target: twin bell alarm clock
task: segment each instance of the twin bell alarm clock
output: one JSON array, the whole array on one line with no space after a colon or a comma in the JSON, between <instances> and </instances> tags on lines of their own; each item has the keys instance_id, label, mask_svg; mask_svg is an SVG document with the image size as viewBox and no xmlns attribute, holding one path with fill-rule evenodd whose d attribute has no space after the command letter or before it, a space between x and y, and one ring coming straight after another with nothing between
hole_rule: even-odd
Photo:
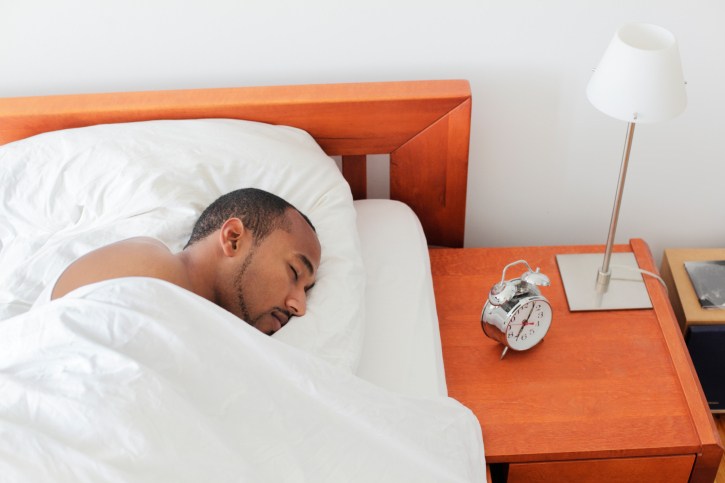
<instances>
[{"instance_id":1,"label":"twin bell alarm clock","mask_svg":"<svg viewBox=\"0 0 725 483\"><path fill-rule=\"evenodd\" d=\"M552 308L546 298L541 295L538 287L550 285L550 279L537 268L534 272L525 260L519 260L506 265L503 270L501 281L495 284L491 289L482 311L481 318L481 325L485 335L503 344L504 348L501 356L502 360L508 350L523 351L531 348L542 341L550 326L552 318ZM528 270L518 278L505 280L507 270L511 267L520 264L525 265Z\"/></svg>"}]
</instances>

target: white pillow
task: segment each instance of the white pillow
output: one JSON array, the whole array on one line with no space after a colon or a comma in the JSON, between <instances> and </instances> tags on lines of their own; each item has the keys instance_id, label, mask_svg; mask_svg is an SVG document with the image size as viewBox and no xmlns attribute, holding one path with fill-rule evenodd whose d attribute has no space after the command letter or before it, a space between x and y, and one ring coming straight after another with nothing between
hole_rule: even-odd
<instances>
[{"instance_id":1,"label":"white pillow","mask_svg":"<svg viewBox=\"0 0 725 483\"><path fill-rule=\"evenodd\" d=\"M318 355L333 363L355 370L362 348L365 279L350 189L335 164L306 132L290 127L224 119L156 121L96 126L46 133L0 147L0 183L2 187L0 221L0 320L28 310L46 284L52 283L62 270L79 256L102 245L133 236L152 236L164 242L175 252L182 249L200 212L220 195L242 187L257 187L280 195L306 214L315 225L323 250L316 287L310 292L306 316L294 320L274 336L288 343Z\"/></svg>"}]
</instances>

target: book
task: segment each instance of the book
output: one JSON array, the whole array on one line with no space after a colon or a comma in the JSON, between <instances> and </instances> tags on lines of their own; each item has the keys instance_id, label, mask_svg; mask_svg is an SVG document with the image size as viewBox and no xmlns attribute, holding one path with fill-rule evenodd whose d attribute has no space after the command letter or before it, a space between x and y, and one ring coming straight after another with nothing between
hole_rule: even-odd
<instances>
[{"instance_id":1,"label":"book","mask_svg":"<svg viewBox=\"0 0 725 483\"><path fill-rule=\"evenodd\" d=\"M702 308L707 309L725 309L725 260L712 260L710 261L685 261L684 265Z\"/></svg>"}]
</instances>

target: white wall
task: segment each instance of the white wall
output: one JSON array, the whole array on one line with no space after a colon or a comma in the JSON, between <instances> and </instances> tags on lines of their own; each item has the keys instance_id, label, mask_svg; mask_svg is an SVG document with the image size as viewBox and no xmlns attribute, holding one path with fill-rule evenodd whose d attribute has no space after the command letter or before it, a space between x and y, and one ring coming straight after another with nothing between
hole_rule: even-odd
<instances>
[{"instance_id":1,"label":"white wall","mask_svg":"<svg viewBox=\"0 0 725 483\"><path fill-rule=\"evenodd\" d=\"M617 238L618 243L637 236L647 239L658 261L663 248L678 246L725 246L725 131L722 119L725 112L725 3L720 0L626 0L489 0L405 1L383 0L335 1L131 0L0 0L0 96L285 84L456 78L470 79L474 98L470 158L466 246L603 244L606 238L626 126L591 107L584 94L588 79L617 27L629 21L645 21L665 26L678 37L690 102L685 113L672 121L637 126Z\"/></svg>"}]
</instances>

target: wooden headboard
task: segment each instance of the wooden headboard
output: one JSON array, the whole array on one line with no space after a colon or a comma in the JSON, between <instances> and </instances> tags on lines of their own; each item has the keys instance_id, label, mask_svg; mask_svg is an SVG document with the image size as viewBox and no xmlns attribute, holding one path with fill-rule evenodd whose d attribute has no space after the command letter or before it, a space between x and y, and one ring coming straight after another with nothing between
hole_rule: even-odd
<instances>
[{"instance_id":1,"label":"wooden headboard","mask_svg":"<svg viewBox=\"0 0 725 483\"><path fill-rule=\"evenodd\" d=\"M44 132L100 124L162 119L231 118L294 126L309 132L329 155L341 155L344 174L355 198L366 198L366 154L390 154L390 197L408 204L420 218L429 244L456 247L463 246L464 233L471 104L470 84L463 80L398 82L231 88L7 98L0 98L0 145Z\"/></svg>"}]
</instances>

